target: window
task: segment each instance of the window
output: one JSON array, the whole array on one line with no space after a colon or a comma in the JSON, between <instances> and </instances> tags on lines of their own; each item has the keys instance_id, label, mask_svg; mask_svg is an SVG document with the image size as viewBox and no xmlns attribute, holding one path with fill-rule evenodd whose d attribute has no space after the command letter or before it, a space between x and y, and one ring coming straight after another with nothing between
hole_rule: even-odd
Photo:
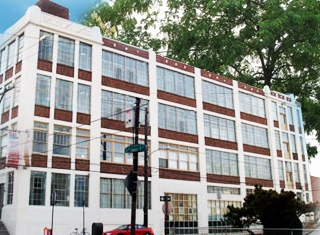
<instances>
[{"instance_id":1,"label":"window","mask_svg":"<svg viewBox=\"0 0 320 235\"><path fill-rule=\"evenodd\" d=\"M280 120L281 128L285 130L287 129L287 124L286 109L283 107L279 107L280 115Z\"/></svg>"},{"instance_id":2,"label":"window","mask_svg":"<svg viewBox=\"0 0 320 235\"><path fill-rule=\"evenodd\" d=\"M7 179L7 204L11 204L13 203L14 183L14 172L12 171L13 172L8 172Z\"/></svg>"},{"instance_id":3,"label":"window","mask_svg":"<svg viewBox=\"0 0 320 235\"><path fill-rule=\"evenodd\" d=\"M123 179L119 179L101 178L100 181L100 208L131 208L131 196L128 191L125 187ZM144 184L142 181L140 185L137 189L138 189L137 196L137 209L141 209L143 208L144 188ZM149 204L149 209L151 209L150 204L151 206L151 188L149 183L148 187L148 191L149 201L148 206Z\"/></svg>"},{"instance_id":4,"label":"window","mask_svg":"<svg viewBox=\"0 0 320 235\"><path fill-rule=\"evenodd\" d=\"M19 36L18 43L18 47L17 58L17 62L23 61L22 60L22 54L24 46L24 34L23 34Z\"/></svg>"},{"instance_id":5,"label":"window","mask_svg":"<svg viewBox=\"0 0 320 235\"><path fill-rule=\"evenodd\" d=\"M2 157L6 157L8 154L8 148L7 150L8 142L8 128L5 128L1 130L1 154L0 156Z\"/></svg>"},{"instance_id":6,"label":"window","mask_svg":"<svg viewBox=\"0 0 320 235\"><path fill-rule=\"evenodd\" d=\"M238 158L237 154L218 151L206 149L206 159L207 173L220 175L237 176L239 175L238 168Z\"/></svg>"},{"instance_id":7,"label":"window","mask_svg":"<svg viewBox=\"0 0 320 235\"><path fill-rule=\"evenodd\" d=\"M208 137L218 139L235 142L236 140L235 126L235 122L234 121L223 118L217 117L210 115L204 114L204 120L205 136Z\"/></svg>"},{"instance_id":8,"label":"window","mask_svg":"<svg viewBox=\"0 0 320 235\"><path fill-rule=\"evenodd\" d=\"M5 49L7 48L5 48L1 50L0 53L0 74L3 74L6 68L5 67L6 55L6 51Z\"/></svg>"},{"instance_id":9,"label":"window","mask_svg":"<svg viewBox=\"0 0 320 235\"><path fill-rule=\"evenodd\" d=\"M75 183L74 202L74 206L77 207L81 207L88 206L88 199L89 193L88 195L89 189L89 176L80 175L76 175L75 178Z\"/></svg>"},{"instance_id":10,"label":"window","mask_svg":"<svg viewBox=\"0 0 320 235\"><path fill-rule=\"evenodd\" d=\"M283 132L282 134L282 138L283 144L282 142L283 150L283 154L286 159L291 159L290 151L289 140L288 134Z\"/></svg>"},{"instance_id":11,"label":"window","mask_svg":"<svg viewBox=\"0 0 320 235\"><path fill-rule=\"evenodd\" d=\"M84 43L80 42L79 51L79 69L88 70L86 71L91 71L91 64L92 50L92 46Z\"/></svg>"},{"instance_id":12,"label":"window","mask_svg":"<svg viewBox=\"0 0 320 235\"><path fill-rule=\"evenodd\" d=\"M293 107L288 107L288 121L289 125L294 125L293 115L292 108Z\"/></svg>"},{"instance_id":13,"label":"window","mask_svg":"<svg viewBox=\"0 0 320 235\"><path fill-rule=\"evenodd\" d=\"M74 48L75 44L74 40L73 40L59 36L58 43L58 56L57 63L60 64L72 67L74 67Z\"/></svg>"},{"instance_id":14,"label":"window","mask_svg":"<svg viewBox=\"0 0 320 235\"><path fill-rule=\"evenodd\" d=\"M286 172L286 179L287 187L289 188L293 188L293 182L292 167L291 162L285 162Z\"/></svg>"},{"instance_id":15,"label":"window","mask_svg":"<svg viewBox=\"0 0 320 235\"><path fill-rule=\"evenodd\" d=\"M298 163L293 163L294 168L294 172L295 182L300 182L300 176Z\"/></svg>"},{"instance_id":16,"label":"window","mask_svg":"<svg viewBox=\"0 0 320 235\"><path fill-rule=\"evenodd\" d=\"M56 154L70 156L70 146L71 132L71 128L62 126L54 126L54 133L53 150L53 154Z\"/></svg>"},{"instance_id":17,"label":"window","mask_svg":"<svg viewBox=\"0 0 320 235\"><path fill-rule=\"evenodd\" d=\"M72 111L72 107L73 89L73 83L71 82L59 79L56 80L55 100L55 108L70 111Z\"/></svg>"},{"instance_id":18,"label":"window","mask_svg":"<svg viewBox=\"0 0 320 235\"><path fill-rule=\"evenodd\" d=\"M11 103L11 92L10 90L12 89L5 89L8 91L3 92L5 93L1 95L4 95L3 100L3 113L9 111ZM8 86L10 86L13 84L9 83Z\"/></svg>"},{"instance_id":19,"label":"window","mask_svg":"<svg viewBox=\"0 0 320 235\"><path fill-rule=\"evenodd\" d=\"M228 88L212 83L213 82L202 81L202 92L203 92L202 96L203 102L220 106L231 109L234 109L232 89Z\"/></svg>"},{"instance_id":20,"label":"window","mask_svg":"<svg viewBox=\"0 0 320 235\"><path fill-rule=\"evenodd\" d=\"M265 104L263 99L259 98L249 94L246 94L241 92L239 93L240 105L240 111L246 113L247 113L260 117L264 118L266 117L265 112Z\"/></svg>"},{"instance_id":21,"label":"window","mask_svg":"<svg viewBox=\"0 0 320 235\"><path fill-rule=\"evenodd\" d=\"M148 63L127 57L114 53L106 51L102 51L102 75L107 77L114 78L132 83L136 83L136 84L144 86L148 86L149 82L148 75Z\"/></svg>"},{"instance_id":22,"label":"window","mask_svg":"<svg viewBox=\"0 0 320 235\"><path fill-rule=\"evenodd\" d=\"M158 89L164 91L172 93L181 96L193 99L195 98L195 91L194 78L190 76L180 73L166 69L159 67L157 67L157 83Z\"/></svg>"},{"instance_id":23,"label":"window","mask_svg":"<svg viewBox=\"0 0 320 235\"><path fill-rule=\"evenodd\" d=\"M271 174L271 164L269 159L261 158L250 156L244 156L245 164L245 176L249 178L267 179L268 180L272 179Z\"/></svg>"},{"instance_id":24,"label":"window","mask_svg":"<svg viewBox=\"0 0 320 235\"><path fill-rule=\"evenodd\" d=\"M248 124L242 123L242 129L243 143L249 145L265 148L267 148L269 147L268 140L268 136L267 129L255 126L250 125Z\"/></svg>"},{"instance_id":25,"label":"window","mask_svg":"<svg viewBox=\"0 0 320 235\"><path fill-rule=\"evenodd\" d=\"M216 200L208 200L208 217L209 227L214 227L224 225L220 223L226 223L224 222L223 221L223 217L228 211L228 206L230 206L232 205L237 208L241 208L243 206L242 205L241 201L234 201ZM220 233L219 231L216 232Z\"/></svg>"},{"instance_id":26,"label":"window","mask_svg":"<svg viewBox=\"0 0 320 235\"><path fill-rule=\"evenodd\" d=\"M45 201L46 183L46 172L41 172L31 171L30 186L29 205L45 205Z\"/></svg>"},{"instance_id":27,"label":"window","mask_svg":"<svg viewBox=\"0 0 320 235\"><path fill-rule=\"evenodd\" d=\"M284 181L284 175L283 166L283 162L279 160L278 161L278 165L279 179L280 180Z\"/></svg>"},{"instance_id":28,"label":"window","mask_svg":"<svg viewBox=\"0 0 320 235\"><path fill-rule=\"evenodd\" d=\"M196 112L194 111L179 108L162 104L158 104L159 124L159 128L167 129L168 130L186 133L193 134L197 134L196 117Z\"/></svg>"},{"instance_id":29,"label":"window","mask_svg":"<svg viewBox=\"0 0 320 235\"><path fill-rule=\"evenodd\" d=\"M302 126L301 122L302 124L300 117L300 112L298 109L296 113L297 117L296 115L298 122L298 126L300 130Z\"/></svg>"},{"instance_id":30,"label":"window","mask_svg":"<svg viewBox=\"0 0 320 235\"><path fill-rule=\"evenodd\" d=\"M8 50L7 65L7 69L11 69L9 68L13 67L14 63L15 47L15 41L13 42L10 44L9 43Z\"/></svg>"},{"instance_id":31,"label":"window","mask_svg":"<svg viewBox=\"0 0 320 235\"><path fill-rule=\"evenodd\" d=\"M291 147L292 153L297 153L296 146L296 142L295 135L291 134L290 133L291 141Z\"/></svg>"},{"instance_id":32,"label":"window","mask_svg":"<svg viewBox=\"0 0 320 235\"><path fill-rule=\"evenodd\" d=\"M207 192L210 193L218 193L218 190L221 194L230 195L240 195L240 188L226 187L209 186L207 186Z\"/></svg>"},{"instance_id":33,"label":"window","mask_svg":"<svg viewBox=\"0 0 320 235\"><path fill-rule=\"evenodd\" d=\"M281 151L281 147L280 132L279 131L275 131L275 137L276 145L276 149Z\"/></svg>"},{"instance_id":34,"label":"window","mask_svg":"<svg viewBox=\"0 0 320 235\"><path fill-rule=\"evenodd\" d=\"M133 139L131 137L127 137L109 134L104 134L104 132L101 136L101 145L100 160L105 161L117 163L132 164L132 159L133 161L132 154L130 153L126 153L125 154L124 149L133 143ZM144 152L140 152L139 155L139 165L143 165L144 163ZM140 143L144 143L144 140L139 140Z\"/></svg>"},{"instance_id":35,"label":"window","mask_svg":"<svg viewBox=\"0 0 320 235\"><path fill-rule=\"evenodd\" d=\"M131 109L135 106L136 99L134 97L121 94L113 92L107 91L102 90L102 97L101 104L102 102L101 109L102 117L105 118L122 121L125 121L125 111ZM147 107L148 103L148 101L142 99L140 105L141 109L140 110L140 123L145 123L145 117L144 113L145 111L145 107Z\"/></svg>"},{"instance_id":36,"label":"window","mask_svg":"<svg viewBox=\"0 0 320 235\"><path fill-rule=\"evenodd\" d=\"M66 174L54 173L52 173L51 188L51 195L55 194L56 204L58 206L69 206L70 188L70 175Z\"/></svg>"},{"instance_id":37,"label":"window","mask_svg":"<svg viewBox=\"0 0 320 235\"><path fill-rule=\"evenodd\" d=\"M77 112L81 113L90 114L91 102L91 87L86 85L80 84L78 84L77 102Z\"/></svg>"},{"instance_id":38,"label":"window","mask_svg":"<svg viewBox=\"0 0 320 235\"><path fill-rule=\"evenodd\" d=\"M274 121L278 121L278 117L277 104L276 102L271 102L272 110L273 119Z\"/></svg>"},{"instance_id":39,"label":"window","mask_svg":"<svg viewBox=\"0 0 320 235\"><path fill-rule=\"evenodd\" d=\"M38 74L37 76L36 87L36 98L35 103L38 105L49 107L50 107L50 97L51 85L51 81L50 77Z\"/></svg>"},{"instance_id":40,"label":"window","mask_svg":"<svg viewBox=\"0 0 320 235\"><path fill-rule=\"evenodd\" d=\"M198 171L198 150L197 148L171 144L160 143L159 152L160 150L159 166L162 168L167 168L183 170L196 171Z\"/></svg>"},{"instance_id":41,"label":"window","mask_svg":"<svg viewBox=\"0 0 320 235\"><path fill-rule=\"evenodd\" d=\"M38 59L49 61L52 61L53 49L53 34L47 32L41 31L40 30L39 43L39 48L38 55Z\"/></svg>"},{"instance_id":42,"label":"window","mask_svg":"<svg viewBox=\"0 0 320 235\"><path fill-rule=\"evenodd\" d=\"M300 146L302 155L305 155L305 146L307 145L305 145L302 137L300 137Z\"/></svg>"},{"instance_id":43,"label":"window","mask_svg":"<svg viewBox=\"0 0 320 235\"><path fill-rule=\"evenodd\" d=\"M78 129L77 128L76 146L76 157L87 158L89 158L89 149L90 137L90 133L88 130Z\"/></svg>"},{"instance_id":44,"label":"window","mask_svg":"<svg viewBox=\"0 0 320 235\"><path fill-rule=\"evenodd\" d=\"M48 124L37 122L34 123L33 143L33 152L43 153L47 153L47 148L48 130Z\"/></svg>"},{"instance_id":45,"label":"window","mask_svg":"<svg viewBox=\"0 0 320 235\"><path fill-rule=\"evenodd\" d=\"M13 106L14 107L18 106L19 105L20 91L21 78L19 77L15 79L14 88Z\"/></svg>"}]
</instances>

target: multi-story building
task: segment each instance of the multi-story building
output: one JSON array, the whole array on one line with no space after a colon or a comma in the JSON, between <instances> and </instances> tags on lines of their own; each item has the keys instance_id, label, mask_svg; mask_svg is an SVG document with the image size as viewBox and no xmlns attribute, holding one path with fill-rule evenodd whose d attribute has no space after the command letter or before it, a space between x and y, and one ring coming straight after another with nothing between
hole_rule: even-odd
<instances>
[{"instance_id":1,"label":"multi-story building","mask_svg":"<svg viewBox=\"0 0 320 235\"><path fill-rule=\"evenodd\" d=\"M149 224L157 234L164 234L163 204L159 196L171 196L169 222L170 226L207 228L217 225L229 205L241 206L244 198L258 183L267 189L291 190L307 202L312 200L308 161L300 104L296 102L293 96L271 91L267 86L262 90L198 68L169 59L148 51L101 36L99 28L90 28L70 21L68 9L47 0L41 0L35 5L30 7L22 18L3 33L0 39L1 126L0 192L1 219L11 234L42 234L44 228L53 226L56 235L69 233L76 227L81 228L84 216L85 226L90 230L92 223L103 223L105 230L131 221L131 197L123 183L131 169L133 158L131 153L125 153L124 149L133 143L132 128L125 128L125 111L134 108L136 97L141 99L141 123L139 139L144 142L145 111L149 108L148 155ZM141 183L138 189L136 219L137 223L143 223L144 156L142 151L139 155L139 179ZM56 205L51 207L51 195L55 195Z\"/></svg>"}]
</instances>

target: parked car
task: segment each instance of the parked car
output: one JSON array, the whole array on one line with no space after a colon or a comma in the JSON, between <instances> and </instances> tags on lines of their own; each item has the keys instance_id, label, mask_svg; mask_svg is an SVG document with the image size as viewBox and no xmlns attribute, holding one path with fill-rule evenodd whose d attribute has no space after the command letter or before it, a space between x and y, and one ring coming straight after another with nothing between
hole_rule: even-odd
<instances>
[{"instance_id":1,"label":"parked car","mask_svg":"<svg viewBox=\"0 0 320 235\"><path fill-rule=\"evenodd\" d=\"M129 224L125 225L122 225L113 230L108 231L104 232L103 231L103 235L130 235L131 233L131 225ZM154 235L152 228L144 226L145 225L136 224L135 231L135 235Z\"/></svg>"}]
</instances>

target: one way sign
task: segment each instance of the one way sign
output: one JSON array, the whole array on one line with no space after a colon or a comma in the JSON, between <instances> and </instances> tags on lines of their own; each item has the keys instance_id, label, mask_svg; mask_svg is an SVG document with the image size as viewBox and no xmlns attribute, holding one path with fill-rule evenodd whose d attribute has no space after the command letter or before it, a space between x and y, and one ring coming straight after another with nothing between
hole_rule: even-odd
<instances>
[{"instance_id":1,"label":"one way sign","mask_svg":"<svg viewBox=\"0 0 320 235\"><path fill-rule=\"evenodd\" d=\"M169 202L171 201L171 196L160 196L160 201Z\"/></svg>"}]
</instances>

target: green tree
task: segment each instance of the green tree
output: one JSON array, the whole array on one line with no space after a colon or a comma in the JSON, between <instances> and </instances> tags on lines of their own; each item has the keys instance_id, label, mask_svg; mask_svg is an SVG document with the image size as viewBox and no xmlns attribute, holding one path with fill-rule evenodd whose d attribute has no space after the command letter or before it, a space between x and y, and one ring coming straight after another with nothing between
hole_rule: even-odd
<instances>
[{"instance_id":1,"label":"green tree","mask_svg":"<svg viewBox=\"0 0 320 235\"><path fill-rule=\"evenodd\" d=\"M313 210L313 207L305 205L303 201L297 199L294 193L290 191L282 191L279 193L274 190L265 190L260 186L256 186L253 194L247 195L242 208L236 208L232 206L228 207L228 212L224 217L227 222L234 225L234 227L247 228L252 224L259 222L264 226L264 234L270 235L279 234L283 235L288 234L301 234L302 225L299 219L299 215ZM292 229L292 233L291 233L290 229Z\"/></svg>"},{"instance_id":2,"label":"green tree","mask_svg":"<svg viewBox=\"0 0 320 235\"><path fill-rule=\"evenodd\" d=\"M309 135L314 129L320 142L320 120L317 116L320 110L319 103L320 47L320 2L316 0L203 0L196 1L184 0L166 0L167 7L164 13L165 17L161 17L158 10L162 0L116 0L112 6L105 2L98 5L85 17L83 24L100 26L105 35L133 45L163 53L167 57L258 87L269 86L271 90L293 94L302 105L305 124L305 130ZM316 153L314 148L308 148L309 157L314 157ZM110 34L111 29L114 33Z\"/></svg>"}]
</instances>

